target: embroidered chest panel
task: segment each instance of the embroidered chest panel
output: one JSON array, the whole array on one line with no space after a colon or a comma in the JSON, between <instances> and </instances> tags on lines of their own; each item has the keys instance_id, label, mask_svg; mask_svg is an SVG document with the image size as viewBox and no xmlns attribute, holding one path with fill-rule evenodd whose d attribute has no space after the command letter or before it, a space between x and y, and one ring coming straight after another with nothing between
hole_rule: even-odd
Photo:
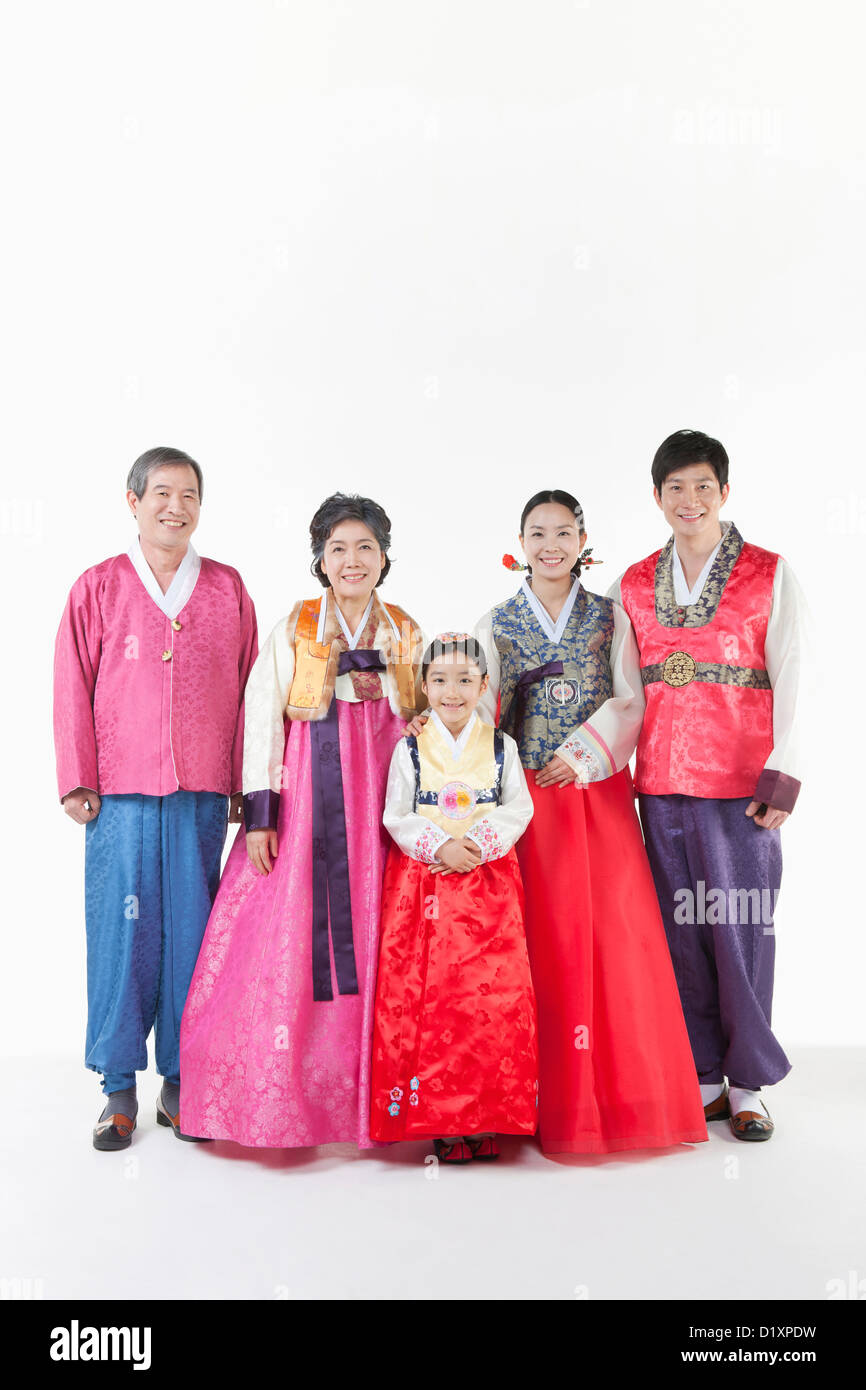
<instances>
[{"instance_id":1,"label":"embroidered chest panel","mask_svg":"<svg viewBox=\"0 0 866 1390\"><path fill-rule=\"evenodd\" d=\"M493 636L501 664L500 721L503 728L517 739L523 766L535 769L543 768L573 729L586 722L613 693L610 658L614 627L612 600L587 592L581 587L559 644L551 641L542 629L527 599L521 592L492 610ZM520 680L534 673L535 678Z\"/></svg>"},{"instance_id":2,"label":"embroidered chest panel","mask_svg":"<svg viewBox=\"0 0 866 1390\"><path fill-rule=\"evenodd\" d=\"M456 758L430 720L417 738L409 737L407 742L415 773L415 811L431 820L455 838L461 838L494 805L499 804L504 757L504 741L501 732L478 720L460 756Z\"/></svg>"}]
</instances>

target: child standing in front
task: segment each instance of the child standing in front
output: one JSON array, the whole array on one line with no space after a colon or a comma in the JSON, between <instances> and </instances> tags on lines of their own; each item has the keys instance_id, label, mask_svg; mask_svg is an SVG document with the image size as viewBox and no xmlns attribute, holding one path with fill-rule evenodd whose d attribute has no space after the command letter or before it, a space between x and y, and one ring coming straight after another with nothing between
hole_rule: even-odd
<instances>
[{"instance_id":1,"label":"child standing in front","mask_svg":"<svg viewBox=\"0 0 866 1390\"><path fill-rule=\"evenodd\" d=\"M465 634L445 633L429 646L422 661L422 684L431 712L419 735L400 740L391 759L383 822L394 840L386 866L373 1043L371 1137L385 1142L434 1136L436 1153L441 1162L460 1163L497 1159L496 1133L533 1134L537 1123L536 1011L524 931L522 886L514 845L532 817L532 804L515 741L479 718L475 708L487 687L486 661L479 643Z\"/></svg>"}]
</instances>

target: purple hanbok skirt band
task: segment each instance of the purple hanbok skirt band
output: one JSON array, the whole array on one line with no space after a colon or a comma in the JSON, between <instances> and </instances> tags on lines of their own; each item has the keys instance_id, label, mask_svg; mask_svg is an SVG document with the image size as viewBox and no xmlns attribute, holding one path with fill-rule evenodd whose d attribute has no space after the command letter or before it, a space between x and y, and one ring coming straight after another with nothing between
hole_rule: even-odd
<instances>
[{"instance_id":1,"label":"purple hanbok skirt band","mask_svg":"<svg viewBox=\"0 0 866 1390\"><path fill-rule=\"evenodd\" d=\"M555 660L525 671L518 678L512 699L505 711L501 712L500 727L511 731L516 741L520 743L522 735L527 701L530 686L551 676L563 674L563 665L561 661Z\"/></svg>"},{"instance_id":2,"label":"purple hanbok skirt band","mask_svg":"<svg viewBox=\"0 0 866 1390\"><path fill-rule=\"evenodd\" d=\"M333 1000L331 970L331 948L338 990L341 995L359 994L353 937L348 855L336 695L324 719L310 722L313 805L312 828L312 910L312 969L314 1001L324 1002ZM338 676L354 670L373 671L387 669L379 651L364 649L340 653Z\"/></svg>"}]
</instances>

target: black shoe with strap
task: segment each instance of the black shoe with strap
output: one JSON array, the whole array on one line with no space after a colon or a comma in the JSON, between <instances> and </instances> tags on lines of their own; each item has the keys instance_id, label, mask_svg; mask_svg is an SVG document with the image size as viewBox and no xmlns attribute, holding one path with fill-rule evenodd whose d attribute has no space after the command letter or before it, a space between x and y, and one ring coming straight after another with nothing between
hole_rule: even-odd
<instances>
[{"instance_id":1,"label":"black shoe with strap","mask_svg":"<svg viewBox=\"0 0 866 1390\"><path fill-rule=\"evenodd\" d=\"M156 1102L156 1119L158 1125L172 1128L174 1134L178 1139L189 1142L200 1143L212 1142L211 1138L188 1135L180 1129L180 1116L179 1111L173 1116L164 1104L161 1092Z\"/></svg>"}]
</instances>

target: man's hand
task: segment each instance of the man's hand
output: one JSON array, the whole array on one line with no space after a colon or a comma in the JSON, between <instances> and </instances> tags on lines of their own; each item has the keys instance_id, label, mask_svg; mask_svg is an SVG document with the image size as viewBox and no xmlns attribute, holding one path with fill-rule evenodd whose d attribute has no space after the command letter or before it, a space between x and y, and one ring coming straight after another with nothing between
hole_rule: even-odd
<instances>
[{"instance_id":1,"label":"man's hand","mask_svg":"<svg viewBox=\"0 0 866 1390\"><path fill-rule=\"evenodd\" d=\"M101 806L101 797L94 791L83 787L79 787L62 798L62 804L66 814L79 824L88 824L98 816ZM86 809L85 802L91 809Z\"/></svg>"},{"instance_id":2,"label":"man's hand","mask_svg":"<svg viewBox=\"0 0 866 1390\"><path fill-rule=\"evenodd\" d=\"M402 736L406 737L410 736L417 737L422 730L429 717L429 713L425 713L416 716L408 723Z\"/></svg>"},{"instance_id":3,"label":"man's hand","mask_svg":"<svg viewBox=\"0 0 866 1390\"><path fill-rule=\"evenodd\" d=\"M564 786L572 784L580 780L577 773L562 759L555 755L550 762L536 774L535 786L545 787L557 785Z\"/></svg>"},{"instance_id":4,"label":"man's hand","mask_svg":"<svg viewBox=\"0 0 866 1390\"><path fill-rule=\"evenodd\" d=\"M436 857L439 862L430 866L433 873L451 871L461 873L469 872L480 865L482 861L482 850L473 840L463 839L451 839L443 843L437 851Z\"/></svg>"},{"instance_id":5,"label":"man's hand","mask_svg":"<svg viewBox=\"0 0 866 1390\"><path fill-rule=\"evenodd\" d=\"M754 823L762 828L769 829L779 828L787 819L790 813L753 800L746 809L746 815L754 819ZM763 804L764 810L762 814L757 814Z\"/></svg>"},{"instance_id":6,"label":"man's hand","mask_svg":"<svg viewBox=\"0 0 866 1390\"><path fill-rule=\"evenodd\" d=\"M266 875L270 873L273 867L272 861L276 859L278 852L278 839L276 830L266 829L260 829L247 832L246 839L246 847L249 860L255 871L261 875Z\"/></svg>"},{"instance_id":7,"label":"man's hand","mask_svg":"<svg viewBox=\"0 0 866 1390\"><path fill-rule=\"evenodd\" d=\"M230 795L228 819L229 824L242 822L243 818L243 792L238 792Z\"/></svg>"}]
</instances>

